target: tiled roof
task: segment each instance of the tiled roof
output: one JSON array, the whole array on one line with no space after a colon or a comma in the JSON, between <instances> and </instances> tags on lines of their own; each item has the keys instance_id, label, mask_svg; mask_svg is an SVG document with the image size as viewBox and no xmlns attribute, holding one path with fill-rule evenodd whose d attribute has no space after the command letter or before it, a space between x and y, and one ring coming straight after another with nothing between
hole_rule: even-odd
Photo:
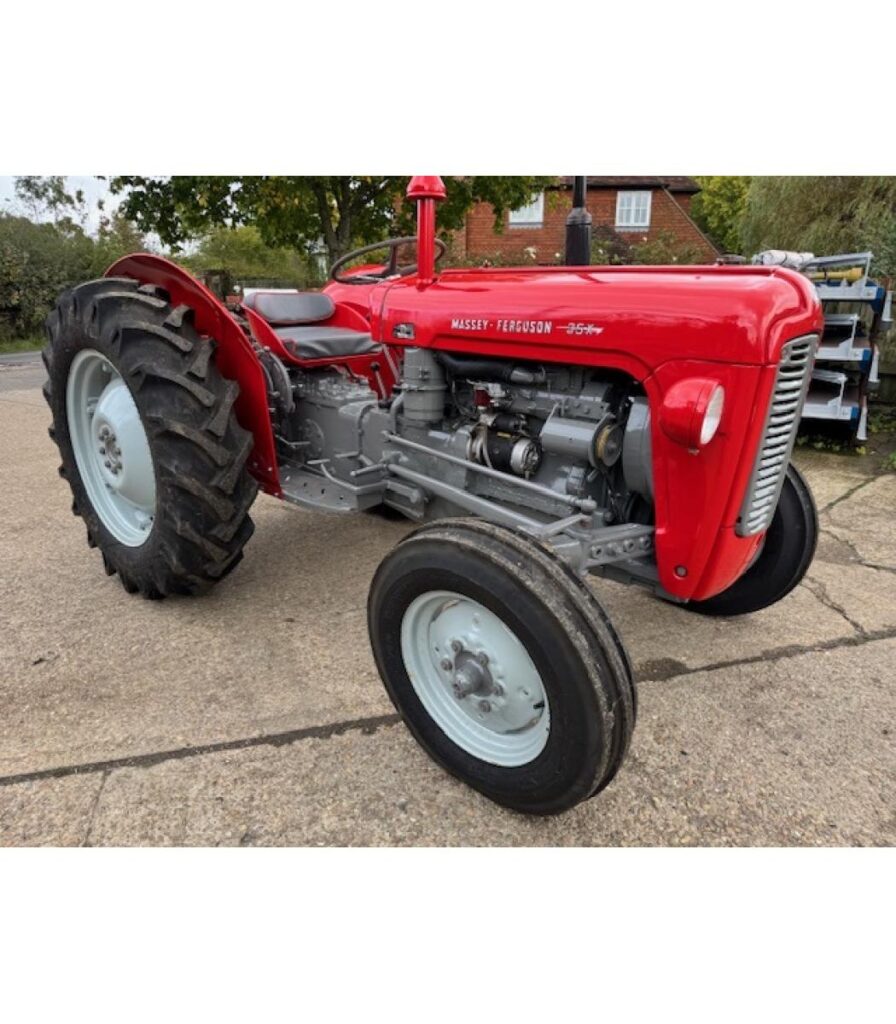
<instances>
[{"instance_id":1,"label":"tiled roof","mask_svg":"<svg viewBox=\"0 0 896 1024\"><path fill-rule=\"evenodd\" d=\"M665 187L672 192L695 193L700 191L700 187L692 177L681 176L588 176L588 188L658 188ZM562 187L571 187L574 179L570 176L564 176L559 179Z\"/></svg>"}]
</instances>

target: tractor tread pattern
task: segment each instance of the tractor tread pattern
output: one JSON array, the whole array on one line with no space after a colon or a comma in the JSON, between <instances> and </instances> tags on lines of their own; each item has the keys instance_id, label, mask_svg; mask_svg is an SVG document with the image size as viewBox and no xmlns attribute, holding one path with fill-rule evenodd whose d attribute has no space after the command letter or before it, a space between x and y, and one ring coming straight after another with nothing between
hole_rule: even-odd
<instances>
[{"instance_id":1,"label":"tractor tread pattern","mask_svg":"<svg viewBox=\"0 0 896 1024\"><path fill-rule=\"evenodd\" d=\"M48 341L42 356L49 377L43 392L53 414L50 436L63 455L59 475L68 481L73 493L72 512L86 521L88 546L100 548L105 573L118 576L125 590L150 599L203 592L230 573L242 558L242 550L255 529L249 513L258 486L247 470L254 438L237 423L235 407L240 387L222 376L214 362L215 340L200 337L193 326L193 312L188 306L172 306L164 289L126 278L106 278L82 284L62 295L46 322ZM107 531L92 506L80 478L69 437L64 388L71 360L82 348L93 348L108 356L131 389L149 438L156 470L157 512L149 539L137 549L122 545Z\"/></svg>"},{"instance_id":2,"label":"tractor tread pattern","mask_svg":"<svg viewBox=\"0 0 896 1024\"><path fill-rule=\"evenodd\" d=\"M506 527L477 518L462 517L449 520L435 520L419 527L400 541L399 546L420 537L441 538L454 545L463 544L481 552L489 550L495 560L505 560L508 549L515 552L507 570L526 580L528 586L536 591L540 589L539 573L552 580L570 603L567 611L555 605L555 613L565 624L569 636L582 647L583 659L594 675L593 690L605 720L610 740L590 782L585 783L579 799L594 797L612 781L624 761L632 736L637 716L637 697L632 666L625 648L609 617L591 590L562 559L547 547ZM608 671L601 673L599 667L603 659Z\"/></svg>"}]
</instances>

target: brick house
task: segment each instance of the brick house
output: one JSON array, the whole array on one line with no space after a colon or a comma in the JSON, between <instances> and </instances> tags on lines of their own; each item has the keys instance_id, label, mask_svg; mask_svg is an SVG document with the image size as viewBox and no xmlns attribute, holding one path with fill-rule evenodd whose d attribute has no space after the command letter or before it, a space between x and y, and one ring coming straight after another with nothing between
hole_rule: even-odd
<instances>
[{"instance_id":1,"label":"brick house","mask_svg":"<svg viewBox=\"0 0 896 1024\"><path fill-rule=\"evenodd\" d=\"M589 177L586 203L595 227L610 228L633 244L670 236L697 252L702 261L713 262L719 252L692 220L689 214L691 199L701 188L692 178L683 176L660 177L628 176L624 177ZM526 207L505 213L503 232L495 232L493 208L488 204L480 203L467 214L465 226L453 235L453 248L457 257L474 262L491 258L523 262L528 259L540 264L560 263L563 259L566 219L572 204L572 177L560 177Z\"/></svg>"}]
</instances>

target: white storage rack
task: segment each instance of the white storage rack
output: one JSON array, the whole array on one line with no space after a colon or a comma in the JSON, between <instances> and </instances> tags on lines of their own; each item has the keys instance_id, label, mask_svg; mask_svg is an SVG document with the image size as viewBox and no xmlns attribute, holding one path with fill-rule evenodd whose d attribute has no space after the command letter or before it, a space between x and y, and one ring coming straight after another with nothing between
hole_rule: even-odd
<instances>
[{"instance_id":1,"label":"white storage rack","mask_svg":"<svg viewBox=\"0 0 896 1024\"><path fill-rule=\"evenodd\" d=\"M857 440L867 440L867 392L878 384L879 352L875 340L880 331L889 329L892 313L892 295L869 278L872 252L864 252L813 258L799 268L814 281L825 312L825 329L816 356L816 361L803 413L803 420L825 420L849 423ZM852 307L851 311L843 311L847 305Z\"/></svg>"}]
</instances>

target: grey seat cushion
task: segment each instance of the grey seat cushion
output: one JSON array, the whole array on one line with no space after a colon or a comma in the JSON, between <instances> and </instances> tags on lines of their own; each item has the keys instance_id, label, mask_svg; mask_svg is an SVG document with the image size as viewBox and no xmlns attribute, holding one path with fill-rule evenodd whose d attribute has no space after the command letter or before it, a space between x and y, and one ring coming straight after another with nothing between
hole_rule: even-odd
<instances>
[{"instance_id":1,"label":"grey seat cushion","mask_svg":"<svg viewBox=\"0 0 896 1024\"><path fill-rule=\"evenodd\" d=\"M332 357L361 355L378 350L378 345L371 338L370 334L337 327L315 326L281 327L274 332L284 343L285 347L301 359L315 359Z\"/></svg>"},{"instance_id":2,"label":"grey seat cushion","mask_svg":"<svg viewBox=\"0 0 896 1024\"><path fill-rule=\"evenodd\" d=\"M259 291L245 297L242 304L251 309L272 325L292 325L315 322L325 320L333 315L335 307L332 299L328 295L318 292L302 292L284 293Z\"/></svg>"}]
</instances>

